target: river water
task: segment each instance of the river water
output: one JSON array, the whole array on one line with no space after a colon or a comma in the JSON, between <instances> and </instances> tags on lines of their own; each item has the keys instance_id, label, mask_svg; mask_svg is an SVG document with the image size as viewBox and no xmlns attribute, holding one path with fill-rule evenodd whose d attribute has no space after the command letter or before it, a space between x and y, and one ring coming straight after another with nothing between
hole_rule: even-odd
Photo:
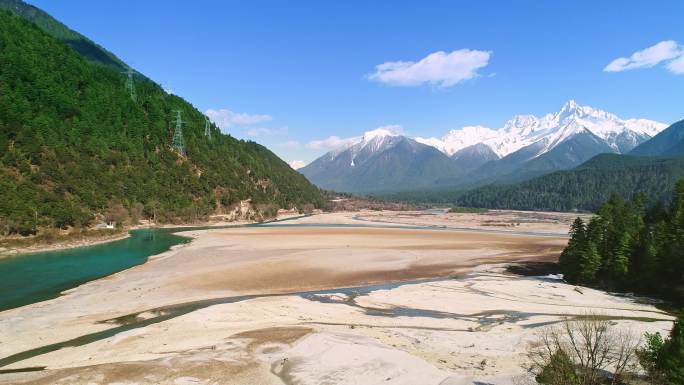
<instances>
[{"instance_id":1,"label":"river water","mask_svg":"<svg viewBox=\"0 0 684 385\"><path fill-rule=\"evenodd\" d=\"M180 229L150 229L132 230L129 238L91 246L52 251L40 252L0 259L0 311L21 306L57 297L63 291L79 285L126 269L146 262L148 257L168 250L171 246L189 241L190 239L172 234Z\"/></svg>"}]
</instances>

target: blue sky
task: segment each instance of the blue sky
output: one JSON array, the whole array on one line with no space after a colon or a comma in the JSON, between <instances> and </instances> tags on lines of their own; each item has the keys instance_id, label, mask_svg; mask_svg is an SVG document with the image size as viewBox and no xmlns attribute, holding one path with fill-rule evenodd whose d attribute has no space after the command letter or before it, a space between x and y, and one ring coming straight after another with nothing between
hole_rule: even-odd
<instances>
[{"instance_id":1,"label":"blue sky","mask_svg":"<svg viewBox=\"0 0 684 385\"><path fill-rule=\"evenodd\" d=\"M188 100L203 111L212 110L226 132L265 144L288 162L295 160L310 161L327 150L324 139L334 136L345 139L381 126L398 125L410 136L442 136L450 129L479 124L497 128L515 114L531 113L538 115L557 110L569 99L612 112L624 118L641 117L669 123L684 118L684 30L681 26L684 9L683 1L575 1L571 2L509 1L170 1L28 0L105 47L143 73ZM667 42L643 53L629 57L660 42Z\"/></svg>"}]
</instances>

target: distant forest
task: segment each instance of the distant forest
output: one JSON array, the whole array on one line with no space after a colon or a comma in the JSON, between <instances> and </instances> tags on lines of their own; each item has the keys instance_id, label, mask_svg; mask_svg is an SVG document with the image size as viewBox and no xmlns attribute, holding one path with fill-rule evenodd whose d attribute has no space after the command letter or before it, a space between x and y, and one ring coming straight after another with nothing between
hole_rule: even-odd
<instances>
[{"instance_id":1,"label":"distant forest","mask_svg":"<svg viewBox=\"0 0 684 385\"><path fill-rule=\"evenodd\" d=\"M595 212L615 193L625 199L631 199L640 191L652 202L667 202L677 181L684 177L684 157L649 157L608 154L602 154L571 170L560 171L515 184L494 184L466 191L448 189L408 192L378 195L382 198L418 203L427 203L467 207L498 209Z\"/></svg>"}]
</instances>

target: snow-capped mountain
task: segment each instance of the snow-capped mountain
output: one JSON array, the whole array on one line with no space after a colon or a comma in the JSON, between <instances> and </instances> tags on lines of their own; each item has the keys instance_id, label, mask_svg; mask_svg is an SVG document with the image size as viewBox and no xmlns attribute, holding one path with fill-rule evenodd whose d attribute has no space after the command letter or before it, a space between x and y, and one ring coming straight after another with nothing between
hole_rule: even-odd
<instances>
[{"instance_id":1,"label":"snow-capped mountain","mask_svg":"<svg viewBox=\"0 0 684 385\"><path fill-rule=\"evenodd\" d=\"M626 153L665 129L665 124L645 119L622 119L611 113L588 106L580 106L572 99L557 112L538 117L531 115L516 115L500 128L494 129L482 126L469 126L450 131L441 138L409 138L388 127L376 129L350 140L343 146L327 153L299 171L320 187L341 191L354 192L413 190L445 186L457 186L464 188L488 183L517 181L576 166L601 153Z\"/></svg>"},{"instance_id":2,"label":"snow-capped mountain","mask_svg":"<svg viewBox=\"0 0 684 385\"><path fill-rule=\"evenodd\" d=\"M332 161L342 153L348 153L350 159L349 166L354 167L358 161L357 156L361 162L367 157L381 151L394 146L403 137L394 130L382 127L374 130L368 131L359 137L353 138L346 144L326 154Z\"/></svg>"},{"instance_id":3,"label":"snow-capped mountain","mask_svg":"<svg viewBox=\"0 0 684 385\"><path fill-rule=\"evenodd\" d=\"M602 139L617 153L624 153L663 130L668 125L645 119L630 119L624 120L611 113L587 106L581 106L571 99L557 113L550 113L540 118L533 115L516 115L497 130L481 126L469 126L449 131L443 138L415 138L418 142L430 145L449 155L461 149L477 143L482 143L488 146L500 157L504 157L541 140L544 146L540 146L538 156L550 151L564 141L577 134L587 131Z\"/></svg>"},{"instance_id":4,"label":"snow-capped mountain","mask_svg":"<svg viewBox=\"0 0 684 385\"><path fill-rule=\"evenodd\" d=\"M473 145L494 139L500 136L498 131L482 126L467 126L457 130L450 130L445 136L440 139L434 138L426 138L416 137L415 140L421 143L434 147L448 155L451 156L460 150Z\"/></svg>"},{"instance_id":5,"label":"snow-capped mountain","mask_svg":"<svg viewBox=\"0 0 684 385\"><path fill-rule=\"evenodd\" d=\"M426 145L387 129L376 129L351 140L343 146L327 153L299 170L303 174L311 181L320 187L332 190L346 192L370 192L424 189L437 186L440 180L445 180L463 174L449 157L433 147Z\"/></svg>"}]
</instances>

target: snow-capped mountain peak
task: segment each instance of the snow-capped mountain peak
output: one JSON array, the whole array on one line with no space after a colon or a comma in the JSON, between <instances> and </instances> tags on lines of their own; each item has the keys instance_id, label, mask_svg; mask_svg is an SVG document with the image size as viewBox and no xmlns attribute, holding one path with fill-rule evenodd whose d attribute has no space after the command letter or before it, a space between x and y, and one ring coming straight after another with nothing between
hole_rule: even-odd
<instances>
[{"instance_id":1,"label":"snow-capped mountain peak","mask_svg":"<svg viewBox=\"0 0 684 385\"><path fill-rule=\"evenodd\" d=\"M570 99L569 101L565 103L561 109L561 111L569 111L578 109L579 105L574 99Z\"/></svg>"},{"instance_id":2,"label":"snow-capped mountain peak","mask_svg":"<svg viewBox=\"0 0 684 385\"><path fill-rule=\"evenodd\" d=\"M399 136L396 129L394 130L383 127L379 128L365 132L362 137L363 142L369 142L376 138L382 138L390 136Z\"/></svg>"},{"instance_id":3,"label":"snow-capped mountain peak","mask_svg":"<svg viewBox=\"0 0 684 385\"><path fill-rule=\"evenodd\" d=\"M440 139L434 138L425 138L419 137L415 138L416 141L436 148L446 154L450 156L459 150L463 148L483 142L483 141L497 137L498 133L494 130L483 126L466 126L457 130L450 130L445 136Z\"/></svg>"},{"instance_id":4,"label":"snow-capped mountain peak","mask_svg":"<svg viewBox=\"0 0 684 385\"><path fill-rule=\"evenodd\" d=\"M481 126L467 126L460 129L451 130L441 138L415 138L419 142L430 145L449 155L451 155L461 149L481 142L490 147L498 156L503 157L531 144L540 142L543 152L549 151L559 144L577 134L587 131L602 139L617 152L630 147L633 143L650 138L665 128L665 124L645 119L632 119L624 120L611 113L588 106L582 106L572 99L564 104L558 112L546 114L541 118L531 115L517 115L506 122L502 128L492 129Z\"/></svg>"},{"instance_id":5,"label":"snow-capped mountain peak","mask_svg":"<svg viewBox=\"0 0 684 385\"><path fill-rule=\"evenodd\" d=\"M341 154L348 152L351 157L350 166L353 167L356 165L355 160L360 153L373 153L382 151L394 145L404 137L401 134L401 127L396 125L390 125L377 128L366 132L362 135L348 139L345 144L325 154L329 160L333 160Z\"/></svg>"},{"instance_id":6,"label":"snow-capped mountain peak","mask_svg":"<svg viewBox=\"0 0 684 385\"><path fill-rule=\"evenodd\" d=\"M508 133L529 133L529 131L539 126L539 120L535 116L531 115L516 115L511 119L506 122L502 130Z\"/></svg>"},{"instance_id":7,"label":"snow-capped mountain peak","mask_svg":"<svg viewBox=\"0 0 684 385\"><path fill-rule=\"evenodd\" d=\"M389 139L401 136L401 126L391 125L377 128L373 130L365 131L363 135L347 139L344 144L334 149L328 153L330 159L334 159L339 154L347 150L351 149L353 153L356 153L367 147L374 151L376 151L383 147L384 143Z\"/></svg>"}]
</instances>

